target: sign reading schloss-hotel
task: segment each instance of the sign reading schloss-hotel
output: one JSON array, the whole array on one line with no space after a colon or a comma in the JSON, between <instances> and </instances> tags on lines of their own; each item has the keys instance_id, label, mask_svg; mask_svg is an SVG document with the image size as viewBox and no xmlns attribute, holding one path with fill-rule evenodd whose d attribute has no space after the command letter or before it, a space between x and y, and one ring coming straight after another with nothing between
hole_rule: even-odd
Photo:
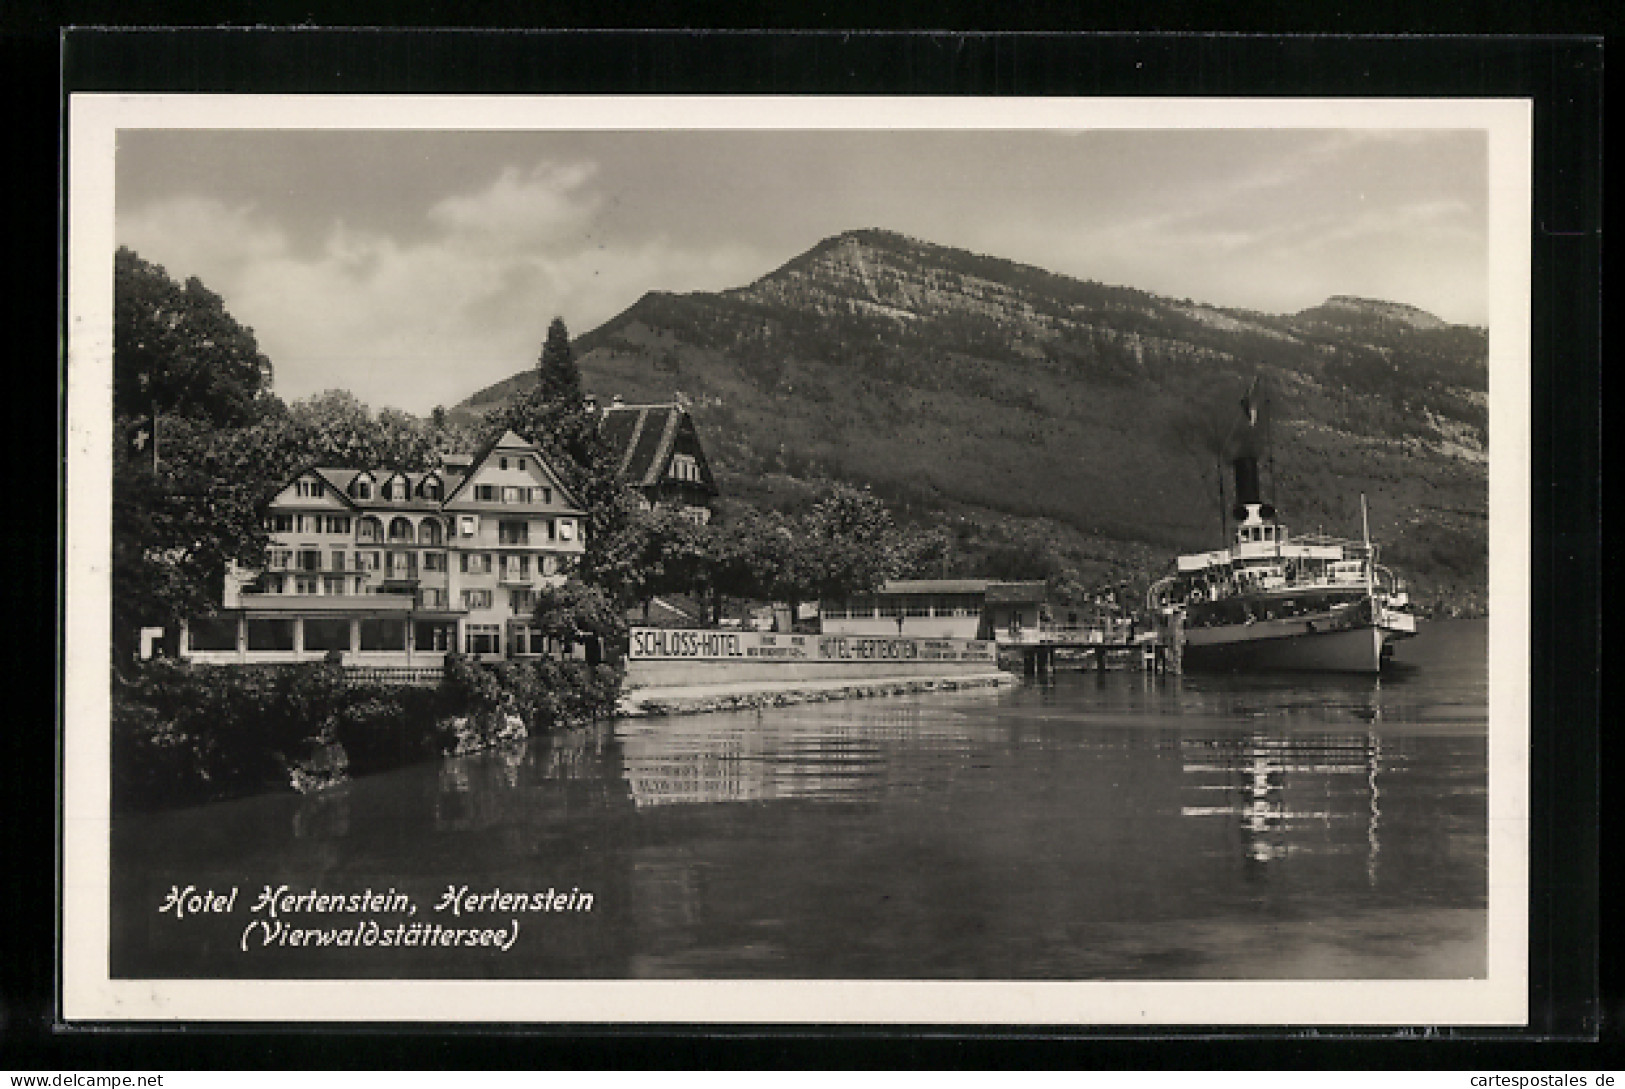
<instances>
[{"instance_id":1,"label":"sign reading schloss-hotel","mask_svg":"<svg viewBox=\"0 0 1625 1089\"><path fill-rule=\"evenodd\" d=\"M997 657L993 641L937 638L807 635L754 632L725 632L689 629L632 629L629 657L634 660L745 660L778 659L800 661L977 661L993 663Z\"/></svg>"}]
</instances>

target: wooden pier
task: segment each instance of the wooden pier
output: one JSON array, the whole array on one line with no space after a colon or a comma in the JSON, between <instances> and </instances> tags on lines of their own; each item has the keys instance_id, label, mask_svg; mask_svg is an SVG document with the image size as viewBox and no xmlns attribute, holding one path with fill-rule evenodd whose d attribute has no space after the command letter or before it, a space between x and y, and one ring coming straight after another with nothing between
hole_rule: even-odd
<instances>
[{"instance_id":1,"label":"wooden pier","mask_svg":"<svg viewBox=\"0 0 1625 1089\"><path fill-rule=\"evenodd\" d=\"M1001 654L1021 658L1023 673L1028 676L1053 676L1059 656L1082 661L1102 673L1117 659L1124 667L1153 673L1180 672L1176 640L1168 632L1136 633L1124 624L1115 630L1091 629L1042 628L1001 634L997 641Z\"/></svg>"}]
</instances>

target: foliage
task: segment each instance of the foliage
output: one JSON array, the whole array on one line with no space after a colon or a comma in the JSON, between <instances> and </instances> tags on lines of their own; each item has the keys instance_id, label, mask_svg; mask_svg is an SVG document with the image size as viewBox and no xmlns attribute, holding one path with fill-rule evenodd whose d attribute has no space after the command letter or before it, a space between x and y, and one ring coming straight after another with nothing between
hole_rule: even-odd
<instances>
[{"instance_id":1,"label":"foliage","mask_svg":"<svg viewBox=\"0 0 1625 1089\"><path fill-rule=\"evenodd\" d=\"M111 573L113 638L119 661L126 659L134 644L135 634L142 625L176 626L183 617L210 615L219 605L222 583L228 563L258 564L267 540L260 513L268 489L265 478L235 431L212 431L206 424L178 417L165 423L166 450L157 467L125 443L115 442L112 498ZM127 421L119 430L126 435L138 424Z\"/></svg>"},{"instance_id":2,"label":"foliage","mask_svg":"<svg viewBox=\"0 0 1625 1089\"><path fill-rule=\"evenodd\" d=\"M625 639L628 631L624 612L605 591L571 578L561 585L544 587L538 591L534 620L539 631L568 648L584 644L591 662L596 663L606 650L618 648Z\"/></svg>"},{"instance_id":3,"label":"foliage","mask_svg":"<svg viewBox=\"0 0 1625 1089\"><path fill-rule=\"evenodd\" d=\"M121 809L191 804L260 791L290 788L289 767L325 736L331 715L341 706L345 686L342 671L328 667L284 666L240 667L199 667L180 662L156 661L135 672L134 681L115 680L113 692L113 736L114 804Z\"/></svg>"},{"instance_id":4,"label":"foliage","mask_svg":"<svg viewBox=\"0 0 1625 1089\"><path fill-rule=\"evenodd\" d=\"M581 376L571 346L569 334L562 317L555 317L549 326L537 366L538 376L537 392L544 402L567 404L580 401L582 397Z\"/></svg>"},{"instance_id":5,"label":"foliage","mask_svg":"<svg viewBox=\"0 0 1625 1089\"><path fill-rule=\"evenodd\" d=\"M259 351L252 330L238 323L226 310L222 299L191 277L182 285L171 279L162 267L149 263L123 246L114 255L114 415L121 418L151 417L154 412L204 421L220 427L242 426L258 416L260 397L270 394L272 365Z\"/></svg>"},{"instance_id":6,"label":"foliage","mask_svg":"<svg viewBox=\"0 0 1625 1089\"><path fill-rule=\"evenodd\" d=\"M454 751L468 751L506 739L504 716L515 713L535 732L569 727L613 714L624 673L620 666L545 660L484 664L448 654L441 685L432 688L350 681L339 666L313 663L267 666L199 666L179 660L145 663L128 678L114 675L112 695L112 743L113 803L116 811L184 806L260 792L293 790L310 755L334 744L342 747L351 774L365 774Z\"/></svg>"}]
</instances>

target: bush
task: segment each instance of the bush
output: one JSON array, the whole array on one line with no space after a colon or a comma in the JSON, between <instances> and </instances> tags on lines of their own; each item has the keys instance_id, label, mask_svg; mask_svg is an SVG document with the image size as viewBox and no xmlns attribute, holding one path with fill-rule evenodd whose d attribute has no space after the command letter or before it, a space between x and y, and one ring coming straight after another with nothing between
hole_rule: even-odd
<instances>
[{"instance_id":1,"label":"bush","mask_svg":"<svg viewBox=\"0 0 1625 1089\"><path fill-rule=\"evenodd\" d=\"M408 686L354 685L346 693L345 703L334 713L331 726L334 739L344 747L352 774L369 774L440 755L453 743L452 732L446 724L441 690Z\"/></svg>"},{"instance_id":2,"label":"bush","mask_svg":"<svg viewBox=\"0 0 1625 1089\"><path fill-rule=\"evenodd\" d=\"M613 715L625 670L618 666L546 660L484 664L448 654L442 683L435 688L347 681L343 670L329 663L267 666L198 666L182 661L155 661L142 666L132 682L114 678L111 723L112 786L114 810L125 811L190 805L266 791L284 791L341 781L345 774L366 774L449 753L474 751L521 737L508 718L516 715L532 733L568 727Z\"/></svg>"}]
</instances>

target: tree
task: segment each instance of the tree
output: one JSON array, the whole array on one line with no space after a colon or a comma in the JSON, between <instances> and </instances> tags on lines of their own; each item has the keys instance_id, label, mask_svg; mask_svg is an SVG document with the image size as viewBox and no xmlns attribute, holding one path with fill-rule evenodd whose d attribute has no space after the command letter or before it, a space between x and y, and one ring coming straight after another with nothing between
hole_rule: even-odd
<instances>
[{"instance_id":1,"label":"tree","mask_svg":"<svg viewBox=\"0 0 1625 1089\"><path fill-rule=\"evenodd\" d=\"M555 317L549 326L537 366L538 378L537 387L544 401L555 403L578 403L582 397L580 372L574 357L567 329L562 317Z\"/></svg>"},{"instance_id":2,"label":"tree","mask_svg":"<svg viewBox=\"0 0 1625 1089\"><path fill-rule=\"evenodd\" d=\"M259 415L261 398L269 396L273 372L269 360L260 352L252 330L236 321L226 310L222 298L191 277L183 285L170 278L162 267L148 262L123 246L115 254L114 305L114 417L130 419L158 414L203 420L217 427L246 426Z\"/></svg>"},{"instance_id":3,"label":"tree","mask_svg":"<svg viewBox=\"0 0 1625 1089\"><path fill-rule=\"evenodd\" d=\"M258 350L253 333L228 314L221 299L193 277L182 286L126 248L116 253L113 342L114 430L111 561L112 643L120 666L131 658L142 625L176 626L183 619L212 613L220 604L224 573L230 563L259 564L267 541L259 513L276 475L292 460L282 436L282 405L270 392L271 364ZM151 425L160 414L163 418L155 436Z\"/></svg>"},{"instance_id":4,"label":"tree","mask_svg":"<svg viewBox=\"0 0 1625 1089\"><path fill-rule=\"evenodd\" d=\"M421 471L437 464L440 456L435 429L413 416L395 408L385 408L374 416L367 406L346 390L329 390L289 405L284 423L284 441L297 450L303 463L346 468L395 468Z\"/></svg>"},{"instance_id":5,"label":"tree","mask_svg":"<svg viewBox=\"0 0 1625 1089\"><path fill-rule=\"evenodd\" d=\"M244 429L217 431L198 421L179 418L166 425L166 453L157 468L123 444L116 446L113 470L111 572L112 640L120 666L132 656L140 627L151 625L174 627L185 619L212 614L220 605L224 574L231 563L258 567L268 540L260 514L271 487ZM126 432L140 425L126 423Z\"/></svg>"},{"instance_id":6,"label":"tree","mask_svg":"<svg viewBox=\"0 0 1625 1089\"><path fill-rule=\"evenodd\" d=\"M809 561L815 570L814 585L821 598L842 598L875 590L885 580L896 577L901 567L896 531L888 508L866 487L860 489L837 484L831 494L815 505L803 521L802 528L811 555Z\"/></svg>"},{"instance_id":7,"label":"tree","mask_svg":"<svg viewBox=\"0 0 1625 1089\"><path fill-rule=\"evenodd\" d=\"M544 635L558 642L568 650L577 645L585 645L588 663L596 665L603 659L605 648L618 647L627 635L628 627L622 609L602 591L577 579L570 579L561 585L544 587L538 593L534 618L537 629Z\"/></svg>"}]
</instances>

